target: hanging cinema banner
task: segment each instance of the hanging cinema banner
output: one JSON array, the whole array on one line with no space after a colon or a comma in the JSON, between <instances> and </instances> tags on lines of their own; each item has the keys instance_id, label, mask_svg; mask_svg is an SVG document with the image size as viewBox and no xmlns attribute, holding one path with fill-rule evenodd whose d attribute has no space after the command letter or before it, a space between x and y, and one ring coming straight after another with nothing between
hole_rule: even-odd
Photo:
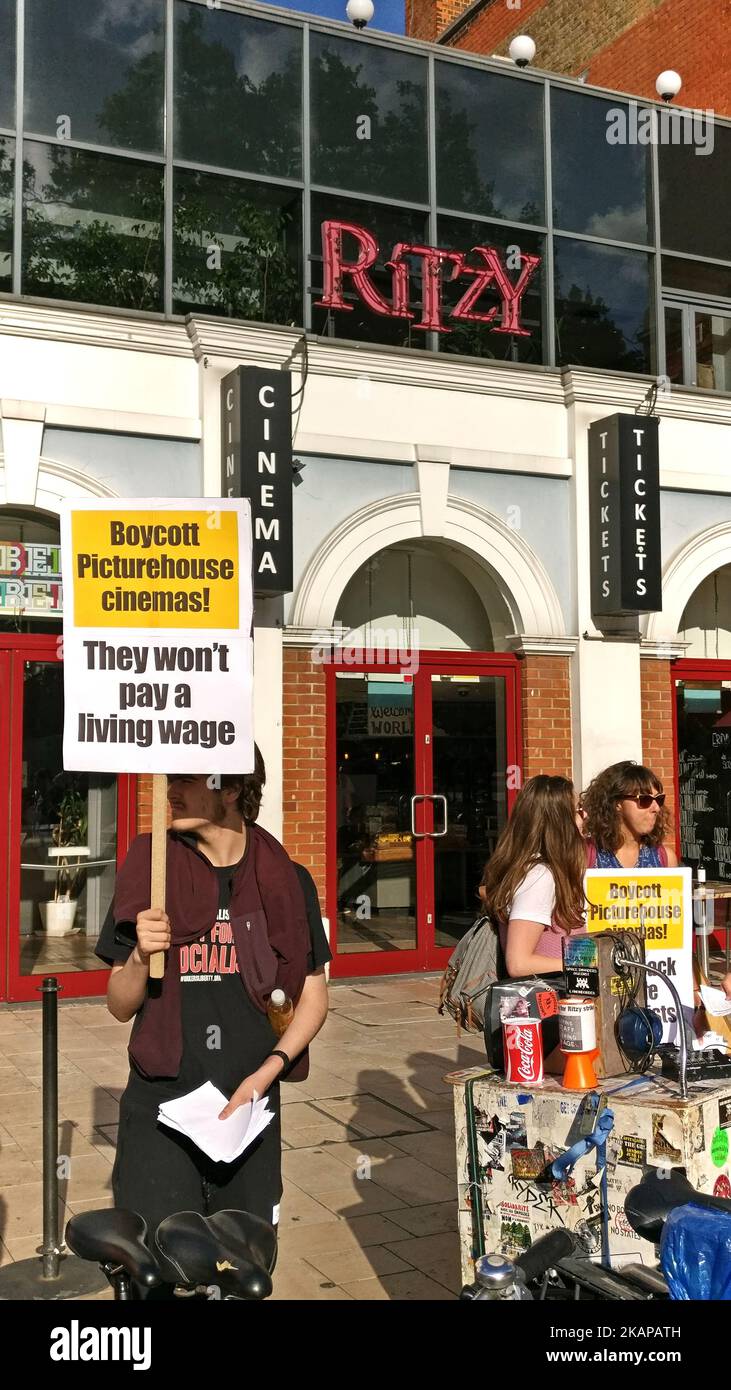
<instances>
[{"instance_id":1,"label":"hanging cinema banner","mask_svg":"<svg viewBox=\"0 0 731 1390\"><path fill-rule=\"evenodd\" d=\"M347 222L331 220L322 223L323 272L323 294L317 306L350 313L354 306L344 296L354 291L372 312L389 318L418 319L410 304L414 295L411 282L414 261L421 262L417 293L421 303L421 317L413 325L413 329L446 333L452 330L444 324L443 283L450 281L465 281L465 289L455 306L448 310L450 320L487 324L494 332L529 337L531 331L520 324L522 298L541 261L540 256L520 252L518 246L506 256L493 246L476 246L468 253L401 241L394 246L386 266L391 276L391 300L385 298L369 275L378 262L380 250L377 240L366 228ZM355 243L356 256L345 254L344 237ZM488 291L498 300L488 307L482 296Z\"/></svg>"},{"instance_id":2,"label":"hanging cinema banner","mask_svg":"<svg viewBox=\"0 0 731 1390\"><path fill-rule=\"evenodd\" d=\"M650 416L616 414L590 424L588 446L590 512L591 595L593 615L597 617L632 615L660 610L662 606L659 459L658 438L659 418Z\"/></svg>"},{"instance_id":3,"label":"hanging cinema banner","mask_svg":"<svg viewBox=\"0 0 731 1390\"><path fill-rule=\"evenodd\" d=\"M221 383L221 492L223 497L248 499L251 507L253 535L253 575L254 593L263 597L290 593L293 587L292 442L291 373L284 370L240 366L225 376Z\"/></svg>"}]
</instances>

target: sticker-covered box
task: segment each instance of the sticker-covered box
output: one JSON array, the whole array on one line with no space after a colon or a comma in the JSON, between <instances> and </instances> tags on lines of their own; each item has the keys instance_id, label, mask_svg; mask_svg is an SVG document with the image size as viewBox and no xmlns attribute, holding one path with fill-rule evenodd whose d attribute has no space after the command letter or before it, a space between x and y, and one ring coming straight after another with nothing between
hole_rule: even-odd
<instances>
[{"instance_id":1,"label":"sticker-covered box","mask_svg":"<svg viewBox=\"0 0 731 1390\"><path fill-rule=\"evenodd\" d=\"M504 1076L475 1069L448 1077L454 1088L459 1221L463 1281L472 1282L474 1258L496 1250L515 1257L539 1236L556 1227L579 1228L589 1246L601 1240L602 1207L596 1149L578 1160L568 1182L551 1180L549 1164L592 1128L596 1100L562 1088L558 1077L548 1077L531 1091L505 1082ZM608 1228L610 1252L618 1267L627 1258L656 1265L654 1246L635 1235L624 1214L624 1198L649 1167L682 1168L691 1183L703 1192L730 1198L731 1081L695 1087L686 1103L680 1100L677 1085L669 1080L624 1077L603 1080L600 1089L615 1117L607 1143Z\"/></svg>"}]
</instances>

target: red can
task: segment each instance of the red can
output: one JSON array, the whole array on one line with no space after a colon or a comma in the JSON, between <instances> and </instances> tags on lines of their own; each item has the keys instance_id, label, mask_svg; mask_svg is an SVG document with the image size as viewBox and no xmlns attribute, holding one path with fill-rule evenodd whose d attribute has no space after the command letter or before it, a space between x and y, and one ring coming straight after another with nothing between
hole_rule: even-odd
<instances>
[{"instance_id":1,"label":"red can","mask_svg":"<svg viewBox=\"0 0 731 1390\"><path fill-rule=\"evenodd\" d=\"M543 1061L542 1028L540 1019L527 1019L503 1022L503 1040L506 1078L508 1082L530 1085L539 1084L543 1079Z\"/></svg>"}]
</instances>

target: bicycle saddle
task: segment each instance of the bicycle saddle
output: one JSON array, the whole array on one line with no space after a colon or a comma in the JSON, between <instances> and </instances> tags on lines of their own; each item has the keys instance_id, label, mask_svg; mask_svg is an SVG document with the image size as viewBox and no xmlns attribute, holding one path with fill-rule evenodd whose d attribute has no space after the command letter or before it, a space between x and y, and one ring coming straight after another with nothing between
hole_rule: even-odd
<instances>
[{"instance_id":1,"label":"bicycle saddle","mask_svg":"<svg viewBox=\"0 0 731 1390\"><path fill-rule=\"evenodd\" d=\"M265 1221L249 1213L236 1210L225 1210L206 1217L194 1212L183 1212L172 1215L161 1222L155 1236L157 1247L177 1273L181 1283L191 1285L219 1286L223 1297L259 1300L268 1297L272 1290L271 1274L276 1259L277 1243L276 1230Z\"/></svg>"},{"instance_id":2,"label":"bicycle saddle","mask_svg":"<svg viewBox=\"0 0 731 1390\"><path fill-rule=\"evenodd\" d=\"M136 1283L146 1288L155 1287L163 1281L154 1257L146 1245L147 1227L142 1217L134 1212L122 1209L102 1209L75 1214L66 1225L65 1240L67 1246L77 1257L104 1265L120 1265Z\"/></svg>"},{"instance_id":3,"label":"bicycle saddle","mask_svg":"<svg viewBox=\"0 0 731 1390\"><path fill-rule=\"evenodd\" d=\"M659 1242L665 1220L673 1208L697 1201L702 1197L682 1174L673 1170L654 1170L645 1176L639 1184L630 1190L625 1200L625 1212L628 1220L635 1232L645 1239L654 1243Z\"/></svg>"}]
</instances>

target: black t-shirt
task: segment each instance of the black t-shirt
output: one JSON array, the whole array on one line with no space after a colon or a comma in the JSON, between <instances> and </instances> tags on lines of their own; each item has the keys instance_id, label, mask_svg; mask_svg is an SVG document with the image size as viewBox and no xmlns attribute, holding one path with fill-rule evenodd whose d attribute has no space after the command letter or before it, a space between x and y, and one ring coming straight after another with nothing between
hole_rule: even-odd
<instances>
[{"instance_id":1,"label":"black t-shirt","mask_svg":"<svg viewBox=\"0 0 731 1390\"><path fill-rule=\"evenodd\" d=\"M139 1074L132 1063L128 1090L138 1099L157 1106L163 1101L183 1095L209 1080L229 1097L242 1081L260 1066L277 1042L267 1016L254 1006L240 976L229 916L232 877L237 866L214 867L219 883L219 904L216 922L198 940L175 948L180 954L181 1006L183 1053L178 1077L150 1081ZM307 971L311 974L332 959L321 916L316 886L306 868L295 863L305 900L310 937ZM115 923L110 909L97 942L96 954L108 964L125 963L134 947L137 935L133 923Z\"/></svg>"}]
</instances>

